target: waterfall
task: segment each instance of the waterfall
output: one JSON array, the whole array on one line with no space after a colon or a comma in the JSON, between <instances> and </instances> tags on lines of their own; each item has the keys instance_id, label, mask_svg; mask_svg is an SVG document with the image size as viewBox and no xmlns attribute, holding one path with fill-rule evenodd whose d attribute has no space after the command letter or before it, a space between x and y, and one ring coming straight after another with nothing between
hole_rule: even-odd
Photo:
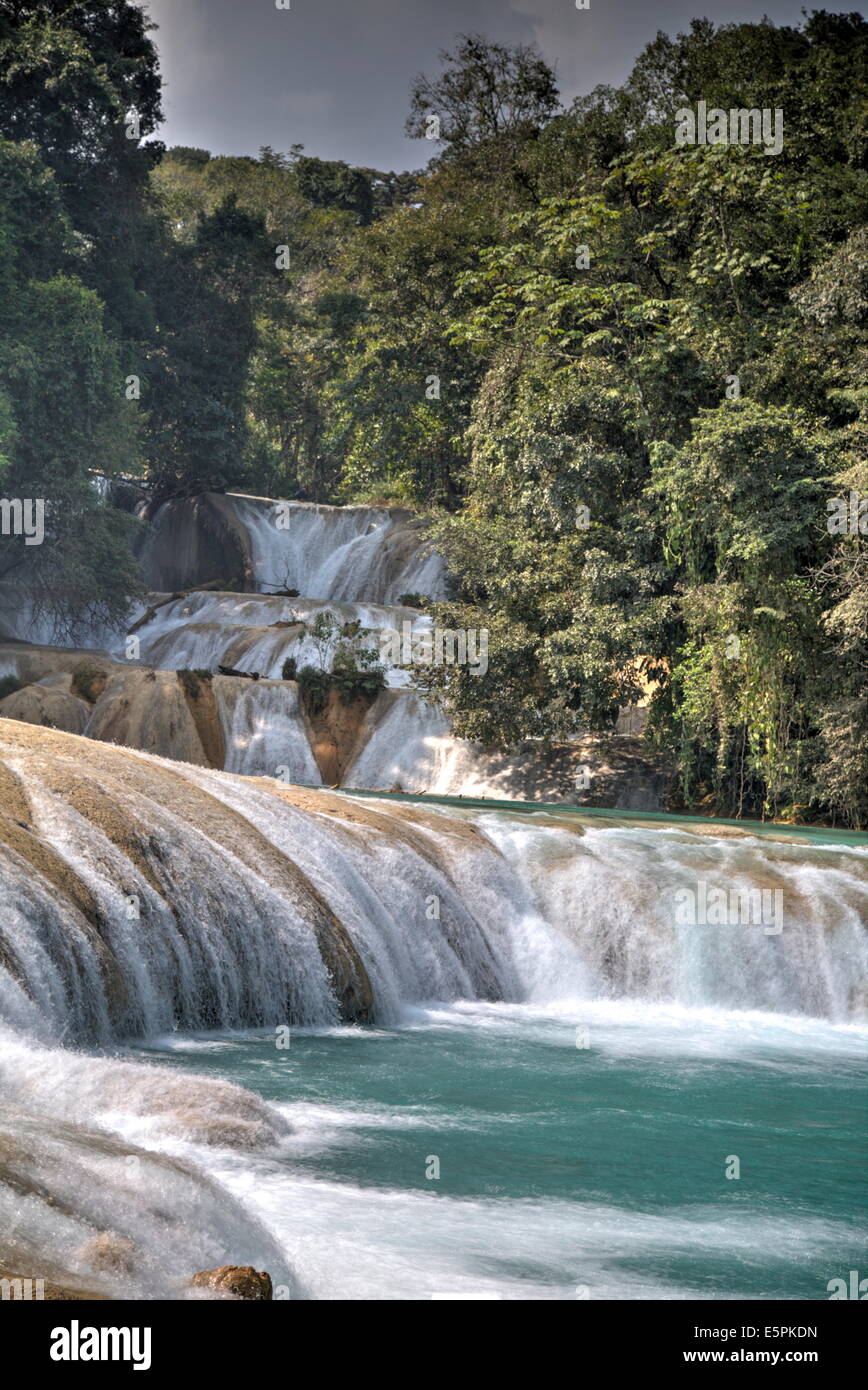
<instances>
[{"instance_id":1,"label":"waterfall","mask_svg":"<svg viewBox=\"0 0 868 1390\"><path fill-rule=\"evenodd\" d=\"M432 628L431 615L396 602L403 594L444 595L444 568L411 512L366 506L334 507L233 495L204 494L165 503L152 523L141 554L144 571L155 592L130 614L130 635L92 632L86 647L115 659L108 686L89 712L58 693L46 715L44 697L24 695L10 712L16 718L32 718L169 757L209 764L221 750L201 737L195 715L163 674L185 670L215 672L221 667L281 682L287 661L331 669L338 643L361 633L360 641L381 656L383 631L421 635ZM384 660L386 690L374 704L336 772L328 764L327 777L354 788L557 801L571 795L570 775L551 772L538 745L530 745L496 756L453 736L443 711L413 692L409 667ZM225 750L224 769L249 775L287 775L309 786L322 781L294 688L282 696L270 686L246 690L243 699L216 679L213 688ZM0 660L26 684L52 679L68 693L70 672L87 656L28 646L16 651L9 645ZM31 628L26 604L19 603L9 622L12 636L52 641L50 627ZM316 637L311 628L321 614L331 614L336 629L330 638ZM195 587L216 582L235 583L232 590ZM298 598L264 591L276 588L299 591ZM144 666L158 672L143 685L140 676Z\"/></svg>"},{"instance_id":2,"label":"waterfall","mask_svg":"<svg viewBox=\"0 0 868 1390\"><path fill-rule=\"evenodd\" d=\"M233 682L221 685L221 697L218 701L226 748L225 770L242 774L275 776L288 783L312 786L320 785L321 778L306 735L300 712L297 686L291 683L266 681L252 682Z\"/></svg>"},{"instance_id":3,"label":"waterfall","mask_svg":"<svg viewBox=\"0 0 868 1390\"><path fill-rule=\"evenodd\" d=\"M0 640L11 640L30 643L49 644L58 640L57 625L51 615L38 607L35 601L33 592L24 581L18 583L3 579L0 583ZM77 625L77 639L81 644L97 648L116 638L116 633L111 633L102 625L91 622Z\"/></svg>"},{"instance_id":4,"label":"waterfall","mask_svg":"<svg viewBox=\"0 0 868 1390\"><path fill-rule=\"evenodd\" d=\"M252 1202L273 1232L277 1216L264 1201L280 1156L303 1141L281 1107L218 1075L174 1070L164 1064L178 1031L202 1033L203 1062L225 1044L208 1041L207 1030L262 1029L262 1059L294 1056L274 1050L279 1033L314 1027L333 1035L342 1021L406 1026L423 1007L434 1020L449 1004L598 1018L600 1008L680 1010L684 1030L699 1026L707 1010L736 1009L733 1026L767 1017L791 1028L845 1027L868 1016L868 848L811 845L735 832L725 839L666 822L642 828L575 815L496 813L377 801L211 771L11 721L0 721L0 1153L0 1266L87 1290L109 1281L113 1297L180 1298L195 1270L240 1261L266 1268L291 1297L305 1297L305 1284L286 1258L297 1240L270 1234L244 1199L254 1171L264 1200ZM308 753L280 741L294 723L294 688L285 684L225 682L237 691L223 710L231 761L281 759L300 780ZM704 883L780 896L780 924L690 925L679 916L679 897ZM314 1222L331 1210L328 1194L316 1188ZM283 1231L297 1202L287 1197L276 1226ZM154 1066L142 1046L160 1047L164 1065ZM284 1174L273 1193L299 1192ZM447 1209L418 1194L422 1212ZM273 700L273 728L260 721Z\"/></svg>"},{"instance_id":5,"label":"waterfall","mask_svg":"<svg viewBox=\"0 0 868 1390\"><path fill-rule=\"evenodd\" d=\"M339 634L330 644L315 645L307 631L319 614L331 614L338 628L358 626L374 634L369 642L378 649L377 633L389 629L401 631L405 621L414 633L429 629L431 619L419 611L403 607L357 602L216 593L199 591L162 605L138 631L142 660L160 669L215 669L221 665L280 680L285 660L293 656L299 668L305 664L331 664ZM410 676L403 668L389 668L386 679L392 687L406 685Z\"/></svg>"},{"instance_id":6,"label":"waterfall","mask_svg":"<svg viewBox=\"0 0 868 1390\"><path fill-rule=\"evenodd\" d=\"M810 1015L841 1022L868 1017L868 849L840 851L746 838L711 840L671 826L663 832L637 827L586 828L579 840L570 829L536 827L494 815L481 819L487 835L509 861L545 921L554 924L580 955L589 996L671 1002L691 1008L709 1007ZM780 913L721 922L687 920L681 906L702 886L734 895L732 901L779 905ZM743 896L766 892L766 900Z\"/></svg>"},{"instance_id":7,"label":"waterfall","mask_svg":"<svg viewBox=\"0 0 868 1390\"><path fill-rule=\"evenodd\" d=\"M868 851L739 839L714 842L683 829L583 825L579 819L416 809L300 791L269 780L251 781L5 722L0 741L0 766L21 807L4 822L5 910L0 929L0 1020L36 1035L90 1043L186 1028L325 1024L354 1009L394 1021L404 1005L429 999L619 997L802 1013L841 1021L864 1012L868 951L863 923L868 912ZM781 892L782 930L775 934L759 925L692 925L679 922L679 892L709 878L733 887ZM246 728L249 715L242 692L232 728Z\"/></svg>"},{"instance_id":8,"label":"waterfall","mask_svg":"<svg viewBox=\"0 0 868 1390\"><path fill-rule=\"evenodd\" d=\"M428 552L412 522L412 513L361 506L335 507L304 503L283 503L234 496L230 500L250 539L255 587L264 593L276 588L296 588L303 594L336 601L363 599L373 603L394 604L403 593L422 593L435 598L442 597L442 561Z\"/></svg>"},{"instance_id":9,"label":"waterfall","mask_svg":"<svg viewBox=\"0 0 868 1390\"><path fill-rule=\"evenodd\" d=\"M346 776L346 786L375 790L398 790L441 794L464 793L470 795L489 790L481 780L472 781L472 757L467 753L468 746L451 736L448 720L436 706L411 693L381 697L369 718L370 735Z\"/></svg>"},{"instance_id":10,"label":"waterfall","mask_svg":"<svg viewBox=\"0 0 868 1390\"><path fill-rule=\"evenodd\" d=\"M143 547L142 562L148 585L154 590L168 593L214 581L234 579L243 588L268 593L289 588L308 596L337 601L363 599L375 603L394 603L406 591L441 598L443 590L443 563L431 553L411 512L363 506L340 507L233 495L203 494L195 498L170 500L157 513Z\"/></svg>"}]
</instances>

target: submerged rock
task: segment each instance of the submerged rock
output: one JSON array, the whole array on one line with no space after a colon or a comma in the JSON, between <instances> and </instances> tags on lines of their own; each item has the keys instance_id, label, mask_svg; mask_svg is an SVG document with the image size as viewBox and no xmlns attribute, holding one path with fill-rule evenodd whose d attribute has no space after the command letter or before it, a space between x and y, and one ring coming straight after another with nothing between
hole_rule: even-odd
<instances>
[{"instance_id":1,"label":"submerged rock","mask_svg":"<svg viewBox=\"0 0 868 1390\"><path fill-rule=\"evenodd\" d=\"M103 1231L87 1242L80 1252L80 1257L83 1263L96 1272L131 1275L135 1268L135 1243L113 1231Z\"/></svg>"}]
</instances>

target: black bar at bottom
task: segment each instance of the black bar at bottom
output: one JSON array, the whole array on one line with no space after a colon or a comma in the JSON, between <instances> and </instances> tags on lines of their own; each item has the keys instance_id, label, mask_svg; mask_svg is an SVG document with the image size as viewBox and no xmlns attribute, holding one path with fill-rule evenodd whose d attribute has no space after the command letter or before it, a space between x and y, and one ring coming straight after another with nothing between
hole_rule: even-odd
<instances>
[{"instance_id":1,"label":"black bar at bottom","mask_svg":"<svg viewBox=\"0 0 868 1390\"><path fill-rule=\"evenodd\" d=\"M517 1375L516 1352L538 1364L534 1379L590 1374L657 1376L677 1370L702 1376L711 1368L726 1372L764 1370L772 1376L795 1367L828 1376L861 1364L866 1324L858 1305L867 1295L828 1301L626 1302L508 1302L508 1309L478 1308L445 1300L392 1303L283 1302L249 1305L232 1302L118 1302L110 1304L0 1302L0 1334L5 1358L18 1372L48 1374L50 1381L128 1375L174 1384L178 1375L196 1377L190 1384L219 1385L240 1369L256 1381L267 1375L296 1381L303 1363L307 1382L317 1379L318 1363L324 1377L391 1378L403 1362L402 1377L449 1375L473 1373L473 1362L489 1384L502 1364L505 1384ZM94 1351L107 1359L89 1359Z\"/></svg>"}]
</instances>

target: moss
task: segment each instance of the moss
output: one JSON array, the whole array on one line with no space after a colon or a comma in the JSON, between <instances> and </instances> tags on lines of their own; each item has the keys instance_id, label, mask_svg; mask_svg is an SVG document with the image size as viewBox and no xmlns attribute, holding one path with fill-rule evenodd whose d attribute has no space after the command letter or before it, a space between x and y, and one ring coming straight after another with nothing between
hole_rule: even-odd
<instances>
[{"instance_id":1,"label":"moss","mask_svg":"<svg viewBox=\"0 0 868 1390\"><path fill-rule=\"evenodd\" d=\"M95 704L104 690L107 683L107 675L105 670L94 663L83 661L72 672L71 690L73 694L78 696L91 704Z\"/></svg>"},{"instance_id":2,"label":"moss","mask_svg":"<svg viewBox=\"0 0 868 1390\"><path fill-rule=\"evenodd\" d=\"M205 669L196 669L182 668L177 673L177 677L181 684L185 694L189 699L194 700L198 699L202 693L202 683L212 681L212 671Z\"/></svg>"},{"instance_id":3,"label":"moss","mask_svg":"<svg viewBox=\"0 0 868 1390\"><path fill-rule=\"evenodd\" d=\"M4 677L0 678L0 700L1 700L23 688L22 682L12 674Z\"/></svg>"}]
</instances>

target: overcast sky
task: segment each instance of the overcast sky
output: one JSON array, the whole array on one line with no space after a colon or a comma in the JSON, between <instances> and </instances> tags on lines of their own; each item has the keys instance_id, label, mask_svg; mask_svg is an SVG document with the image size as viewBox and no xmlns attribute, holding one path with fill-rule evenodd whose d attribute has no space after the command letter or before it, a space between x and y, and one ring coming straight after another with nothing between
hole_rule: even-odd
<instances>
[{"instance_id":1,"label":"overcast sky","mask_svg":"<svg viewBox=\"0 0 868 1390\"><path fill-rule=\"evenodd\" d=\"M403 137L410 81L418 71L437 71L437 54L461 32L476 31L503 42L537 42L558 75L562 95L566 100L603 82L622 82L642 48L661 29L671 35L687 28L692 17L707 14L717 23L760 19L765 13L777 23L799 23L802 6L824 8L804 0L771 0L758 4L738 0L590 0L590 10L577 10L574 0L291 0L290 10L277 9L276 0L144 0L159 28L156 39L166 86L163 100L168 119L160 135L167 143L197 146L222 154L256 154L263 144L284 152L299 142L309 154L387 170L422 167L431 154L430 145ZM825 8L852 12L859 4L826 0Z\"/></svg>"}]
</instances>

